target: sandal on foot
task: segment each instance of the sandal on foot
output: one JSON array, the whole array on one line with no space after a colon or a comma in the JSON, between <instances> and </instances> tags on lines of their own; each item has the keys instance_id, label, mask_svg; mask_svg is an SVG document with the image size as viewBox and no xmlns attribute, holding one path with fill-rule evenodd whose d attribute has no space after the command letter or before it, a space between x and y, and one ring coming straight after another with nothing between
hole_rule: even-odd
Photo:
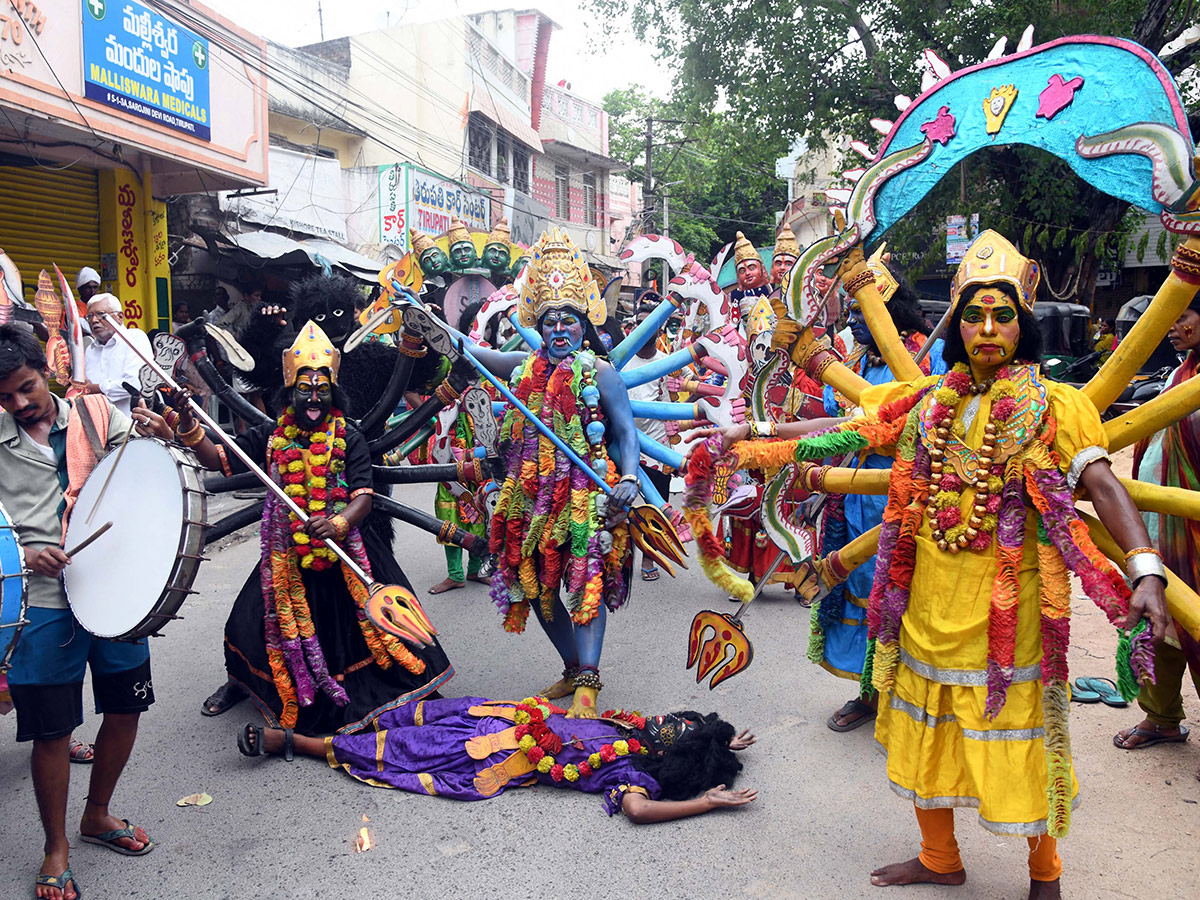
<instances>
[{"instance_id":1,"label":"sandal on foot","mask_svg":"<svg viewBox=\"0 0 1200 900\"><path fill-rule=\"evenodd\" d=\"M1151 729L1136 727L1123 737L1119 732L1113 739L1114 746L1123 750L1132 751L1144 749L1162 743L1183 743L1187 741L1189 734L1189 728L1179 725L1179 735L1163 736L1156 725ZM1124 741L1135 736L1142 738L1141 742L1132 746L1125 746Z\"/></svg>"},{"instance_id":2,"label":"sandal on foot","mask_svg":"<svg viewBox=\"0 0 1200 900\"><path fill-rule=\"evenodd\" d=\"M139 841L135 833L135 827L127 820L122 820L125 826L121 829L115 829L95 835L85 835L81 833L82 842L104 846L117 853L128 856L142 856L150 852L155 846L154 842L150 835L146 832L146 840L140 850L133 850L121 845L118 841L125 839Z\"/></svg>"},{"instance_id":3,"label":"sandal on foot","mask_svg":"<svg viewBox=\"0 0 1200 900\"><path fill-rule=\"evenodd\" d=\"M1096 693L1100 701L1111 707L1120 708L1128 707L1128 703L1120 694L1115 683L1111 679L1099 677L1079 678L1075 683L1085 690L1089 690Z\"/></svg>"},{"instance_id":4,"label":"sandal on foot","mask_svg":"<svg viewBox=\"0 0 1200 900\"><path fill-rule=\"evenodd\" d=\"M72 738L69 745L69 759L71 763L82 764L91 764L94 759L94 745L90 743L77 740Z\"/></svg>"},{"instance_id":5,"label":"sandal on foot","mask_svg":"<svg viewBox=\"0 0 1200 900\"><path fill-rule=\"evenodd\" d=\"M232 682L227 681L206 699L202 707L202 714L211 717L221 715L248 696L246 691Z\"/></svg>"},{"instance_id":6,"label":"sandal on foot","mask_svg":"<svg viewBox=\"0 0 1200 900\"><path fill-rule=\"evenodd\" d=\"M660 576L660 573L657 567L649 570L641 569L641 578L643 581L650 582L658 580Z\"/></svg>"},{"instance_id":7,"label":"sandal on foot","mask_svg":"<svg viewBox=\"0 0 1200 900\"><path fill-rule=\"evenodd\" d=\"M37 895L37 887L50 887L58 890L63 898L66 898L66 888L68 884L72 885L75 891L75 900L82 900L82 890L75 881L72 871L69 867L58 876L38 874L35 883L35 899Z\"/></svg>"},{"instance_id":8,"label":"sandal on foot","mask_svg":"<svg viewBox=\"0 0 1200 900\"><path fill-rule=\"evenodd\" d=\"M249 723L238 736L237 745L240 752L245 756L254 757L265 755L265 728ZM283 729L284 738L283 755L284 759L290 762L294 761L294 729Z\"/></svg>"},{"instance_id":9,"label":"sandal on foot","mask_svg":"<svg viewBox=\"0 0 1200 900\"><path fill-rule=\"evenodd\" d=\"M835 732L844 733L858 728L876 718L877 711L868 704L857 698L849 701L827 720L827 726ZM844 717L855 714L859 716L852 721L844 724L837 723L838 716Z\"/></svg>"},{"instance_id":10,"label":"sandal on foot","mask_svg":"<svg viewBox=\"0 0 1200 900\"><path fill-rule=\"evenodd\" d=\"M1101 699L1101 695L1089 687L1085 686L1086 679L1078 678L1071 686L1071 701L1086 704L1092 704L1099 703Z\"/></svg>"}]
</instances>

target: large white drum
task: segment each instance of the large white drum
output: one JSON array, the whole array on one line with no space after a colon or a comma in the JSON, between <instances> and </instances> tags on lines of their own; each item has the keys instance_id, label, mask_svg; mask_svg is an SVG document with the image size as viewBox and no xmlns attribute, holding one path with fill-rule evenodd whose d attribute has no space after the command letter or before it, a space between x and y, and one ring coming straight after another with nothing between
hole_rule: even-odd
<instances>
[{"instance_id":1,"label":"large white drum","mask_svg":"<svg viewBox=\"0 0 1200 900\"><path fill-rule=\"evenodd\" d=\"M71 609L82 626L94 636L134 640L155 633L175 616L190 590L202 556L207 495L193 454L153 438L130 439L117 463L118 452L110 452L97 465L85 483L72 510L65 546L69 551L111 520L112 527L74 557L63 575ZM107 480L108 484L96 507L97 498Z\"/></svg>"}]
</instances>

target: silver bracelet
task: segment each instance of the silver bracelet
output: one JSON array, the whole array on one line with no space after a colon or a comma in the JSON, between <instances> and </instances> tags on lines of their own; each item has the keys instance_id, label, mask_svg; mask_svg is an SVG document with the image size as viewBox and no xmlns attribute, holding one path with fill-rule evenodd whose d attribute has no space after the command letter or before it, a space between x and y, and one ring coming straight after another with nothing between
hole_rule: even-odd
<instances>
[{"instance_id":1,"label":"silver bracelet","mask_svg":"<svg viewBox=\"0 0 1200 900\"><path fill-rule=\"evenodd\" d=\"M1126 562L1126 575L1130 584L1134 585L1143 578L1149 576L1156 576L1162 579L1165 585L1167 580L1166 569L1162 561L1156 554L1149 552L1142 552L1130 556Z\"/></svg>"}]
</instances>

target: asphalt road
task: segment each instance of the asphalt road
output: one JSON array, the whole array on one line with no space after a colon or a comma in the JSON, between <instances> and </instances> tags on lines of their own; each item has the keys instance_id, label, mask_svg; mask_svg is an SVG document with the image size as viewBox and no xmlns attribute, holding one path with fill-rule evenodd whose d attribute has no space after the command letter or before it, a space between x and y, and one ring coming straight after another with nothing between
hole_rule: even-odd
<instances>
[{"instance_id":1,"label":"asphalt road","mask_svg":"<svg viewBox=\"0 0 1200 900\"><path fill-rule=\"evenodd\" d=\"M224 542L201 568L196 595L151 650L157 703L143 719L139 741L111 808L147 828L160 845L145 858L126 858L73 839L72 865L87 898L468 898L731 897L878 898L867 876L874 865L910 858L920 848L911 806L889 791L869 727L839 736L824 726L828 715L852 695L852 688L805 660L808 613L774 587L745 616L756 654L750 669L709 692L684 667L688 626L699 608L731 609L695 566L677 579L637 586L631 605L610 619L604 657L602 704L653 711L683 708L712 709L759 734L759 744L744 755L743 784L759 788L759 802L747 808L644 828L605 815L597 796L541 787L513 791L487 802L463 803L367 787L315 760L245 759L235 751L235 733L255 712L245 703L217 720L200 716L200 703L223 679L221 632L227 610L259 552L252 535ZM1141 718L1137 710L1073 705L1072 736L1083 800L1062 849L1065 897L1190 896L1200 876L1200 750L1189 744L1127 754L1111 747L1111 734ZM481 585L425 600L458 673L444 693L517 699L552 681L561 666L536 626L521 637L506 634ZM42 843L24 747L14 744L15 717L0 718L0 783L6 785L0 841L0 898L31 896ZM967 810L958 812L958 835L969 872L965 888L891 888L903 898L1024 898L1028 886L1025 841L988 834ZM1076 601L1071 661L1073 674L1111 675L1115 637L1090 601ZM442 552L430 536L401 525L396 553L420 592L446 575ZM69 824L81 813L89 769L73 765ZM352 844L366 814L375 848L357 855ZM177 808L175 800L203 790L215 798L206 808ZM405 499L429 509L433 491L405 488ZM99 720L89 711L78 737L93 737ZM1194 693L1184 694L1193 722L1200 713Z\"/></svg>"}]
</instances>

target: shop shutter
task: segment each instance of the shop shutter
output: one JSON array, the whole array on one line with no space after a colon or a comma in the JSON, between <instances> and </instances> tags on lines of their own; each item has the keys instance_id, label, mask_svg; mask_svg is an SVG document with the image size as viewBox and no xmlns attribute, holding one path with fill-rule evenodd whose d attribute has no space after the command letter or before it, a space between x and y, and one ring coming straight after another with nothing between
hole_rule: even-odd
<instances>
[{"instance_id":1,"label":"shop shutter","mask_svg":"<svg viewBox=\"0 0 1200 900\"><path fill-rule=\"evenodd\" d=\"M25 167L0 166L0 247L10 256L21 272L26 301L32 303L39 271L44 268L53 276L52 264L57 264L74 290L75 278L81 267L88 266L100 271L100 250L97 171L91 169L74 167L60 171L52 171L35 166Z\"/></svg>"}]
</instances>

